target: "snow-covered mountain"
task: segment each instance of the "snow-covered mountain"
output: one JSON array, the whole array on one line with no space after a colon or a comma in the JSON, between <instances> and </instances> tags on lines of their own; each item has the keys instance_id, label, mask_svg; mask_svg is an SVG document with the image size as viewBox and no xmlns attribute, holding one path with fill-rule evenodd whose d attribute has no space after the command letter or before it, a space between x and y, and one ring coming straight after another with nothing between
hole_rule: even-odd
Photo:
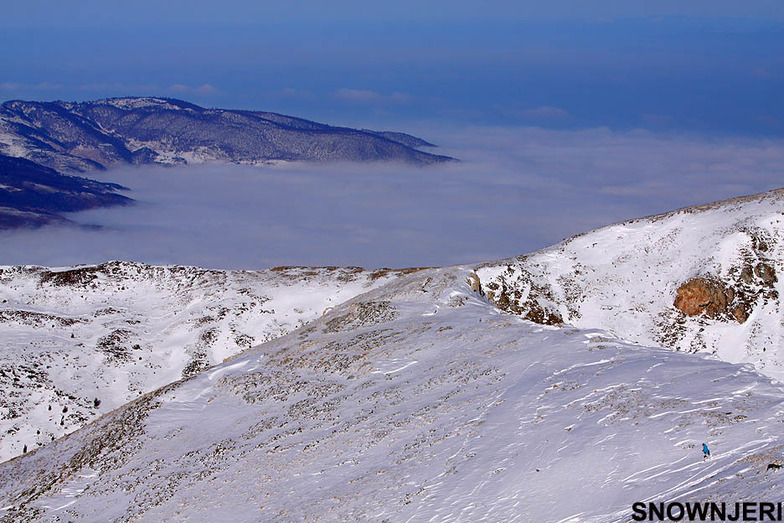
<instances>
[{"instance_id":1,"label":"snow-covered mountain","mask_svg":"<svg viewBox=\"0 0 784 523\"><path fill-rule=\"evenodd\" d=\"M169 521L176 520L205 521L411 521L556 521L574 517L586 521L628 520L633 502L650 499L691 500L779 499L783 492L776 466L781 464L782 388L748 368L680 352L627 344L600 331L540 326L500 312L466 286L467 268L422 271L355 298L303 328L244 353L226 363L142 397L70 435L0 467L0 493L5 521ZM714 458L702 461L701 442L710 444Z\"/></svg>"},{"instance_id":2,"label":"snow-covered mountain","mask_svg":"<svg viewBox=\"0 0 784 523\"><path fill-rule=\"evenodd\" d=\"M68 222L60 213L95 207L128 204L132 199L116 193L123 187L61 173L87 172L125 164L196 164L212 162L256 165L283 161L342 162L392 161L416 165L426 165L453 160L418 149L435 146L419 138L400 132L360 130L332 126L274 113L203 108L181 100L147 97L143 98L115 98L82 103L11 101L0 104L0 229Z\"/></svg>"},{"instance_id":3,"label":"snow-covered mountain","mask_svg":"<svg viewBox=\"0 0 784 523\"><path fill-rule=\"evenodd\" d=\"M779 293L781 192L774 192L605 227L525 257L477 266L418 270L407 274L354 272L353 288L329 302L320 299L303 315L288 314L288 333L131 401L70 434L0 465L0 521L629 521L635 501L775 502L782 498L784 387L775 378L782 345L777 337ZM102 285L116 266L129 273L135 265L111 264L85 271L6 268L3 279L8 299L16 296L42 317L40 334L21 334L22 340L58 334L67 341L74 325L60 326L48 308L74 293L54 291L55 281L104 289L81 310L76 297L65 308L73 319L93 317L84 332L111 316L108 333L128 318L144 319L136 328L151 340L170 317L177 333L161 345L172 354L189 354L204 328L218 328L215 363L231 351L232 324L261 342L268 328L247 332L262 316L228 313L219 320L221 307L240 312L253 300L261 308L294 311L313 285L299 270L287 270L289 286L278 285L272 274L225 273L216 279L195 269L140 267L153 275L134 291ZM339 270L313 276L328 289L344 289ZM266 282L253 295L271 297L267 302L239 291L257 277ZM160 298L116 305L123 292ZM157 294L140 289L168 279L178 281ZM97 342L90 346L98 368L109 368ZM678 344L691 339L710 340L698 351ZM155 361L154 350L131 348L128 353ZM667 321L676 342L664 348ZM737 354L731 340L759 359ZM710 445L713 457L703 461L702 443Z\"/></svg>"},{"instance_id":4,"label":"snow-covered mountain","mask_svg":"<svg viewBox=\"0 0 784 523\"><path fill-rule=\"evenodd\" d=\"M687 209L613 225L574 237L550 248L514 259L491 263L476 270L484 294L501 309L540 323L566 324L581 328L598 328L629 341L689 352L713 354L726 361L753 364L761 372L784 382L784 313L780 298L784 293L784 283L778 277L784 273L784 189ZM680 293L682 297L679 310L674 304Z\"/></svg>"},{"instance_id":5,"label":"snow-covered mountain","mask_svg":"<svg viewBox=\"0 0 784 523\"><path fill-rule=\"evenodd\" d=\"M78 211L98 207L130 204L132 199L117 193L124 188L116 184L103 183L81 177L63 175L54 170L22 158L11 157L0 154L0 229L42 225L50 223L60 223L68 221L58 213Z\"/></svg>"},{"instance_id":6,"label":"snow-covered mountain","mask_svg":"<svg viewBox=\"0 0 784 523\"><path fill-rule=\"evenodd\" d=\"M221 271L182 267L158 267L126 262L111 262L100 265L57 269L34 267L0 267L0 395L0 462L45 444L147 392L196 373L246 349L301 327L341 302L384 283L406 271L367 271L357 268L279 268L266 271Z\"/></svg>"},{"instance_id":7,"label":"snow-covered mountain","mask_svg":"<svg viewBox=\"0 0 784 523\"><path fill-rule=\"evenodd\" d=\"M121 164L186 164L210 162L257 164L278 161L395 161L423 165L451 160L447 157L420 151L418 147L433 145L420 139L401 133L388 133L331 126L293 117L267 112L208 109L180 100L164 98L145 97L141 98L114 98L82 103L54 102L9 101L0 105L0 153L28 159L45 166L65 172L83 172Z\"/></svg>"}]
</instances>

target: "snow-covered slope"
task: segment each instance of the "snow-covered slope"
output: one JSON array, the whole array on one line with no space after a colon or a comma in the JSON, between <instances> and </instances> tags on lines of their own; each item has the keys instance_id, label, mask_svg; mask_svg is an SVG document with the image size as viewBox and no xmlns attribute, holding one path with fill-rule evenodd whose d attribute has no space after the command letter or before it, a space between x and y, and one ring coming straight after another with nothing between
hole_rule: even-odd
<instances>
[{"instance_id":1,"label":"snow-covered slope","mask_svg":"<svg viewBox=\"0 0 784 523\"><path fill-rule=\"evenodd\" d=\"M289 269L252 273L114 263L78 269L5 268L0 275L0 311L11 356L2 367L4 402L19 401L24 410L4 441L43 426L54 436L61 416L73 426L117 407L74 432L0 465L0 520L4 521L629 521L635 501L774 502L784 497L783 385L776 378L781 376L779 278L782 268L781 220L784 192L778 191L604 227L527 256L481 266L370 273L355 269ZM703 316L687 316L673 304L684 283L714 298L695 301ZM94 381L118 395L94 408ZM703 442L713 450L712 459L702 460ZM67 413L57 411L73 389ZM69 420L72 409L85 419Z\"/></svg>"},{"instance_id":2,"label":"snow-covered slope","mask_svg":"<svg viewBox=\"0 0 784 523\"><path fill-rule=\"evenodd\" d=\"M624 343L600 331L541 326L500 312L465 284L470 268L421 271L351 300L303 328L244 353L226 363L142 397L77 432L0 466L0 504L3 521L494 521L628 521L632 502L647 500L778 500L784 493L775 465L782 465L782 388L750 369L698 355ZM710 444L714 458L702 461L701 443Z\"/></svg>"},{"instance_id":3,"label":"snow-covered slope","mask_svg":"<svg viewBox=\"0 0 784 523\"><path fill-rule=\"evenodd\" d=\"M500 309L544 323L565 323L576 327L602 329L625 340L690 352L713 354L726 361L754 364L760 372L784 381L784 318L780 297L784 291L784 243L784 189L682 210L609 226L574 237L548 249L514 259L491 263L476 270L483 291ZM679 287L695 277L717 289L726 306L714 315L686 316L674 304ZM711 307L713 298L706 298L696 306Z\"/></svg>"},{"instance_id":4,"label":"snow-covered slope","mask_svg":"<svg viewBox=\"0 0 784 523\"><path fill-rule=\"evenodd\" d=\"M282 268L265 271L219 271L185 267L158 267L126 262L111 262L100 265L49 270L41 267L0 267L0 455L0 462L20 454L26 446L30 451L143 394L208 367L255 345L285 334L317 318L333 306L398 276L401 272L367 271L357 268Z\"/></svg>"}]
</instances>

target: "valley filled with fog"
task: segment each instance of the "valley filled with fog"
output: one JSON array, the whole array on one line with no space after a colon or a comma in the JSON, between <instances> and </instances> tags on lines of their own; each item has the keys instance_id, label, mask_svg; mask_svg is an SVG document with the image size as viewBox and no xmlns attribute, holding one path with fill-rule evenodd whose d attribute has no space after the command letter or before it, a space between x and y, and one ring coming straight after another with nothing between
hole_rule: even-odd
<instances>
[{"instance_id":1,"label":"valley filled with fog","mask_svg":"<svg viewBox=\"0 0 784 523\"><path fill-rule=\"evenodd\" d=\"M614 132L604 129L569 131L500 127L436 128L414 124L406 130L442 145L433 151L458 157L460 161L420 168L386 163L356 164L322 164L290 163L264 167L211 164L176 167L131 167L86 173L95 179L119 183L131 189L124 193L138 201L134 206L72 213L67 217L81 226L50 226L38 229L1 232L0 264L34 264L57 266L121 259L158 264L186 264L214 268L257 269L283 265L354 265L368 267L438 266L492 260L530 252L574 234L617 221L779 187L784 171L780 140L661 135L645 132Z\"/></svg>"}]
</instances>

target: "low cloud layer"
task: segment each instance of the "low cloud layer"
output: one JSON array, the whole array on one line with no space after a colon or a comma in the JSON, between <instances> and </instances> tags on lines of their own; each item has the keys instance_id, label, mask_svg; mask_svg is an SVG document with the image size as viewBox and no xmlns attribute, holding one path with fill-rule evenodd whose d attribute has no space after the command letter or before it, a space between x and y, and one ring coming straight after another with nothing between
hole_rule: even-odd
<instances>
[{"instance_id":1,"label":"low cloud layer","mask_svg":"<svg viewBox=\"0 0 784 523\"><path fill-rule=\"evenodd\" d=\"M90 211L70 216L84 225L101 225L101 229L50 227L38 230L1 233L0 264L38 264L59 266L119 259L161 264L187 264L218 268L264 268L279 265L358 265L368 267L428 266L479 262L517 255L555 243L568 236L612 222L784 186L784 141L656 135L644 132L615 133L605 129L578 131L550 131L533 128L467 128L460 130L423 127L412 131L443 146L439 152L462 158L460 163L422 168L393 165L288 165L265 167L207 165L178 168L129 168L91 174L99 179L127 185L140 204L127 208Z\"/></svg>"}]
</instances>

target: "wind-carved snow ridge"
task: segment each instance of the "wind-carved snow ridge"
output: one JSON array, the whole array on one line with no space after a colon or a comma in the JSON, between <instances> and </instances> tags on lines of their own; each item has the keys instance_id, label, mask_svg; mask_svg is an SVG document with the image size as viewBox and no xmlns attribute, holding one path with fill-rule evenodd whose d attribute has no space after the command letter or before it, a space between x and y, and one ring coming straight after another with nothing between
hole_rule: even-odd
<instances>
[{"instance_id":1,"label":"wind-carved snow ridge","mask_svg":"<svg viewBox=\"0 0 784 523\"><path fill-rule=\"evenodd\" d=\"M3 521L163 521L167 520L212 521L628 521L632 502L644 500L777 500L784 492L774 466L782 464L781 387L748 368L692 354L626 343L602 331L538 325L501 312L466 284L469 268L422 270L355 297L302 328L243 353L221 365L136 400L71 435L0 466L0 504ZM703 462L701 444L708 442L714 457Z\"/></svg>"},{"instance_id":2,"label":"wind-carved snow ridge","mask_svg":"<svg viewBox=\"0 0 784 523\"><path fill-rule=\"evenodd\" d=\"M780 190L608 226L567 240L556 246L519 258L485 265L476 271L483 293L502 310L544 323L563 323L577 327L602 329L631 342L665 347L686 352L710 354L732 363L751 363L761 372L784 382L784 333L781 300L784 270L784 193ZM679 286L694 278L714 283L727 303L726 310L711 318L706 315L688 316L673 306ZM707 299L696 307L710 307Z\"/></svg>"},{"instance_id":3,"label":"wind-carved snow ridge","mask_svg":"<svg viewBox=\"0 0 784 523\"><path fill-rule=\"evenodd\" d=\"M0 392L0 462L42 446L141 395L198 372L252 347L301 327L343 301L397 277L402 271L367 271L357 268L308 268L284 267L267 271L222 271L185 267L158 267L126 262L111 262L99 265L56 269L36 267L0 267Z\"/></svg>"}]
</instances>

